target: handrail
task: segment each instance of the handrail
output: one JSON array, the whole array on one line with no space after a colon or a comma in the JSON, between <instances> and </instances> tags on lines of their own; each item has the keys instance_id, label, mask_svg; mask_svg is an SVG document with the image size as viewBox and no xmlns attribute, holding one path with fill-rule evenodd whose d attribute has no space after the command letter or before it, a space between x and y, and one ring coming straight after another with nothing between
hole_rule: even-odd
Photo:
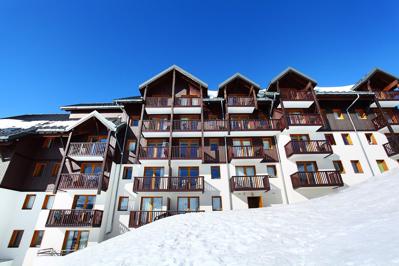
<instances>
[{"instance_id":1,"label":"handrail","mask_svg":"<svg viewBox=\"0 0 399 266\"><path fill-rule=\"evenodd\" d=\"M257 175L253 176L233 176L230 178L230 182L231 190L234 191L251 191L260 190L269 191L270 189L269 176L267 175Z\"/></svg>"},{"instance_id":2,"label":"handrail","mask_svg":"<svg viewBox=\"0 0 399 266\"><path fill-rule=\"evenodd\" d=\"M200 159L202 158L201 149L203 149L199 146L193 146L189 147L183 146L172 146L172 159Z\"/></svg>"},{"instance_id":3,"label":"handrail","mask_svg":"<svg viewBox=\"0 0 399 266\"><path fill-rule=\"evenodd\" d=\"M168 154L169 148L164 146L148 146L146 147L142 147L141 146L139 155L140 159L168 159L169 155Z\"/></svg>"},{"instance_id":4,"label":"handrail","mask_svg":"<svg viewBox=\"0 0 399 266\"><path fill-rule=\"evenodd\" d=\"M49 215L46 223L46 227L100 227L102 218L103 211L99 210L85 209L53 209L49 211Z\"/></svg>"},{"instance_id":5,"label":"handrail","mask_svg":"<svg viewBox=\"0 0 399 266\"><path fill-rule=\"evenodd\" d=\"M70 143L68 154L70 156L84 156L82 157L89 156L103 156L105 152L107 144L108 143L100 142L72 142L74 143Z\"/></svg>"},{"instance_id":6,"label":"handrail","mask_svg":"<svg viewBox=\"0 0 399 266\"><path fill-rule=\"evenodd\" d=\"M204 122L204 126L203 126L205 131L223 131L227 130L228 126L228 121L226 120L205 120Z\"/></svg>"},{"instance_id":7,"label":"handrail","mask_svg":"<svg viewBox=\"0 0 399 266\"><path fill-rule=\"evenodd\" d=\"M175 100L175 106L180 107L196 107L201 105L201 98L197 97L176 97Z\"/></svg>"},{"instance_id":8,"label":"handrail","mask_svg":"<svg viewBox=\"0 0 399 266\"><path fill-rule=\"evenodd\" d=\"M320 114L314 114L307 113L303 114L288 114L287 116L289 125L322 125L322 120Z\"/></svg>"},{"instance_id":9,"label":"handrail","mask_svg":"<svg viewBox=\"0 0 399 266\"><path fill-rule=\"evenodd\" d=\"M266 119L262 120L258 119L248 119L246 120L231 120L230 122L230 126L232 131L255 130L280 130L280 132L283 128L283 125L281 121L281 119Z\"/></svg>"},{"instance_id":10,"label":"handrail","mask_svg":"<svg viewBox=\"0 0 399 266\"><path fill-rule=\"evenodd\" d=\"M151 131L164 131L168 132L170 129L170 124L171 124L169 120L144 120L143 123L143 128L142 130L146 132Z\"/></svg>"},{"instance_id":11,"label":"handrail","mask_svg":"<svg viewBox=\"0 0 399 266\"><path fill-rule=\"evenodd\" d=\"M254 99L253 97L245 96L229 96L227 100L227 105L230 106L254 106L255 104Z\"/></svg>"},{"instance_id":12,"label":"handrail","mask_svg":"<svg viewBox=\"0 0 399 266\"><path fill-rule=\"evenodd\" d=\"M133 192L176 192L193 191L197 191L204 192L204 176L187 177L180 176L176 177L134 177Z\"/></svg>"},{"instance_id":13,"label":"handrail","mask_svg":"<svg viewBox=\"0 0 399 266\"><path fill-rule=\"evenodd\" d=\"M60 182L58 188L61 189L97 189L101 174L95 174L75 173L62 173L61 175Z\"/></svg>"},{"instance_id":14,"label":"handrail","mask_svg":"<svg viewBox=\"0 0 399 266\"><path fill-rule=\"evenodd\" d=\"M173 98L165 96L167 97L147 97L146 100L146 106L151 107L171 107L172 105L172 99Z\"/></svg>"},{"instance_id":15,"label":"handrail","mask_svg":"<svg viewBox=\"0 0 399 266\"><path fill-rule=\"evenodd\" d=\"M285 145L285 149L287 157L289 157L294 154L324 154L329 153L327 154L332 154L333 151L331 145L325 140L312 140L308 141L302 140L291 140Z\"/></svg>"},{"instance_id":16,"label":"handrail","mask_svg":"<svg viewBox=\"0 0 399 266\"><path fill-rule=\"evenodd\" d=\"M176 131L201 131L202 125L201 120L174 120L173 123L173 130Z\"/></svg>"},{"instance_id":17,"label":"handrail","mask_svg":"<svg viewBox=\"0 0 399 266\"><path fill-rule=\"evenodd\" d=\"M314 100L312 92L309 90L300 90L285 88L287 89L281 89L280 91L280 95L281 99L285 100L298 101L305 101L303 100L309 101Z\"/></svg>"},{"instance_id":18,"label":"handrail","mask_svg":"<svg viewBox=\"0 0 399 266\"><path fill-rule=\"evenodd\" d=\"M294 189L301 187L312 187L335 186L343 186L344 184L341 175L338 171L334 171L323 171L307 172L303 172L299 171L291 175L291 179L292 183Z\"/></svg>"}]
</instances>

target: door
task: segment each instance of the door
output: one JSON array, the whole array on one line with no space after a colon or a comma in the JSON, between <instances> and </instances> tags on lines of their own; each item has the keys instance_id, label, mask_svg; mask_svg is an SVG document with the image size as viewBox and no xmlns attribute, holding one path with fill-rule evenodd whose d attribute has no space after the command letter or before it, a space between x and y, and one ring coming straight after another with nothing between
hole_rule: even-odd
<instances>
[{"instance_id":1,"label":"door","mask_svg":"<svg viewBox=\"0 0 399 266\"><path fill-rule=\"evenodd\" d=\"M188 139L186 140L180 140L179 143L179 158L198 158L200 157L199 150L199 141L194 139Z\"/></svg>"},{"instance_id":2,"label":"door","mask_svg":"<svg viewBox=\"0 0 399 266\"><path fill-rule=\"evenodd\" d=\"M317 171L317 166L316 162L312 161L308 161L310 162L297 162L297 166L301 183L314 184L316 184L321 177L318 176Z\"/></svg>"},{"instance_id":3,"label":"door","mask_svg":"<svg viewBox=\"0 0 399 266\"><path fill-rule=\"evenodd\" d=\"M162 181L161 177L165 176L164 175L164 168L162 167L145 167L144 170L143 186L145 189L156 190L160 190L162 185L161 186ZM145 178L148 177L150 178Z\"/></svg>"},{"instance_id":4,"label":"door","mask_svg":"<svg viewBox=\"0 0 399 266\"><path fill-rule=\"evenodd\" d=\"M141 203L141 207L140 220L141 224L144 224L152 222L159 216L162 215L162 197L142 197Z\"/></svg>"},{"instance_id":5,"label":"door","mask_svg":"<svg viewBox=\"0 0 399 266\"><path fill-rule=\"evenodd\" d=\"M248 197L247 200L248 204L248 208L261 208L262 206L262 197Z\"/></svg>"},{"instance_id":6,"label":"door","mask_svg":"<svg viewBox=\"0 0 399 266\"><path fill-rule=\"evenodd\" d=\"M235 184L234 184L236 188L252 188L254 184L253 179L253 178L256 174L255 167L253 166L237 166L236 169L236 173L237 177L235 179Z\"/></svg>"},{"instance_id":7,"label":"door","mask_svg":"<svg viewBox=\"0 0 399 266\"><path fill-rule=\"evenodd\" d=\"M290 134L291 140L293 140L292 144L294 151L299 152L304 152L308 151L307 146L312 144L309 143L309 135L305 134L292 134L291 136ZM309 147L310 149L312 148L310 147Z\"/></svg>"},{"instance_id":8,"label":"door","mask_svg":"<svg viewBox=\"0 0 399 266\"><path fill-rule=\"evenodd\" d=\"M76 195L74 199L74 201L72 209L81 210L89 210L93 209L95 202L96 196L92 195Z\"/></svg>"},{"instance_id":9,"label":"door","mask_svg":"<svg viewBox=\"0 0 399 266\"><path fill-rule=\"evenodd\" d=\"M147 147L147 151L149 159L150 158L166 158L167 156L167 152L165 148L167 145L167 141L163 140L164 141L154 141L148 142Z\"/></svg>"},{"instance_id":10,"label":"door","mask_svg":"<svg viewBox=\"0 0 399 266\"><path fill-rule=\"evenodd\" d=\"M197 178L199 175L199 167L179 167L179 189L182 190L187 189L185 190L195 189L197 185Z\"/></svg>"},{"instance_id":11,"label":"door","mask_svg":"<svg viewBox=\"0 0 399 266\"><path fill-rule=\"evenodd\" d=\"M89 231L66 231L64 241L62 254L65 255L86 247L88 242L89 235Z\"/></svg>"},{"instance_id":12,"label":"door","mask_svg":"<svg viewBox=\"0 0 399 266\"><path fill-rule=\"evenodd\" d=\"M199 197L178 197L178 212L197 211L199 210Z\"/></svg>"},{"instance_id":13,"label":"door","mask_svg":"<svg viewBox=\"0 0 399 266\"><path fill-rule=\"evenodd\" d=\"M254 153L251 141L250 139L234 139L233 142L233 152L235 157L253 157L254 155Z\"/></svg>"}]
</instances>

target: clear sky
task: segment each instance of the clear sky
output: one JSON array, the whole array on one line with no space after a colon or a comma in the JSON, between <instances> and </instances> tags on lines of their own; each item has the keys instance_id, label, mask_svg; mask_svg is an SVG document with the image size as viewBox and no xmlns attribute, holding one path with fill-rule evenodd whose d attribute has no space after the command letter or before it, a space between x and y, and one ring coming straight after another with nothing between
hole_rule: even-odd
<instances>
[{"instance_id":1,"label":"clear sky","mask_svg":"<svg viewBox=\"0 0 399 266\"><path fill-rule=\"evenodd\" d=\"M199 1L113 1L33 0L29 1L1 0L0 8L0 117L30 113L60 113L59 106L84 102L101 102L127 96L138 95L138 85L172 64L177 64L209 84L210 90L235 72L240 72L265 87L272 78L287 67L292 66L317 80L320 86L333 86L353 84L373 68L377 66L399 76L399 0L329 1L304 0L298 1Z\"/></svg>"}]
</instances>

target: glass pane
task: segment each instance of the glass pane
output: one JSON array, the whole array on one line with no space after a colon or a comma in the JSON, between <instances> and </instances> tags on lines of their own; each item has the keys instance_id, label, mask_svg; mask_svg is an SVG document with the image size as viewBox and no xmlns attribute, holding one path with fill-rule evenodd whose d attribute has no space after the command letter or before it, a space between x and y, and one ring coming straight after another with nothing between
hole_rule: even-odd
<instances>
[{"instance_id":1,"label":"glass pane","mask_svg":"<svg viewBox=\"0 0 399 266\"><path fill-rule=\"evenodd\" d=\"M304 172L305 170L305 165L302 163L298 163L297 166L299 172Z\"/></svg>"},{"instance_id":2,"label":"glass pane","mask_svg":"<svg viewBox=\"0 0 399 266\"><path fill-rule=\"evenodd\" d=\"M244 176L245 175L244 170L244 168L240 166L238 167L236 167L236 175L239 176Z\"/></svg>"},{"instance_id":3,"label":"glass pane","mask_svg":"<svg viewBox=\"0 0 399 266\"><path fill-rule=\"evenodd\" d=\"M54 198L54 196L49 196L47 202L46 209L51 209L53 205L54 201L55 196Z\"/></svg>"},{"instance_id":4,"label":"glass pane","mask_svg":"<svg viewBox=\"0 0 399 266\"><path fill-rule=\"evenodd\" d=\"M141 209L144 211L151 211L152 209L152 198L142 198L142 204Z\"/></svg>"},{"instance_id":5,"label":"glass pane","mask_svg":"<svg viewBox=\"0 0 399 266\"><path fill-rule=\"evenodd\" d=\"M276 176L276 171L275 167L272 166L268 166L267 169L267 171L270 176Z\"/></svg>"},{"instance_id":6,"label":"glass pane","mask_svg":"<svg viewBox=\"0 0 399 266\"><path fill-rule=\"evenodd\" d=\"M75 209L84 209L86 200L86 197L84 196L78 196L76 203Z\"/></svg>"},{"instance_id":7,"label":"glass pane","mask_svg":"<svg viewBox=\"0 0 399 266\"><path fill-rule=\"evenodd\" d=\"M270 140L263 140L263 149L269 150L271 147Z\"/></svg>"},{"instance_id":8,"label":"glass pane","mask_svg":"<svg viewBox=\"0 0 399 266\"><path fill-rule=\"evenodd\" d=\"M249 176L254 176L255 174L255 168L253 167L247 167L246 170L246 175Z\"/></svg>"},{"instance_id":9,"label":"glass pane","mask_svg":"<svg viewBox=\"0 0 399 266\"><path fill-rule=\"evenodd\" d=\"M84 165L84 168L83 173L87 174L91 174L93 169L92 170L92 166L90 165Z\"/></svg>"},{"instance_id":10,"label":"glass pane","mask_svg":"<svg viewBox=\"0 0 399 266\"><path fill-rule=\"evenodd\" d=\"M190 168L190 176L195 176L193 177L199 176L199 168L195 168L197 167L193 168Z\"/></svg>"},{"instance_id":11,"label":"glass pane","mask_svg":"<svg viewBox=\"0 0 399 266\"><path fill-rule=\"evenodd\" d=\"M89 234L89 232L87 231L83 231L82 233L81 231L80 237L78 249L82 249L86 247L88 242Z\"/></svg>"},{"instance_id":12,"label":"glass pane","mask_svg":"<svg viewBox=\"0 0 399 266\"><path fill-rule=\"evenodd\" d=\"M95 201L95 196L89 196L88 199L87 206L86 204L86 209L93 209Z\"/></svg>"},{"instance_id":13,"label":"glass pane","mask_svg":"<svg viewBox=\"0 0 399 266\"><path fill-rule=\"evenodd\" d=\"M102 171L102 169L101 165L96 165L95 164L93 173L96 174L100 174Z\"/></svg>"},{"instance_id":14,"label":"glass pane","mask_svg":"<svg viewBox=\"0 0 399 266\"><path fill-rule=\"evenodd\" d=\"M313 163L308 163L306 166L306 170L309 172L315 172L316 171L315 166Z\"/></svg>"},{"instance_id":15,"label":"glass pane","mask_svg":"<svg viewBox=\"0 0 399 266\"><path fill-rule=\"evenodd\" d=\"M179 176L186 177L190 176L189 175L188 168L184 167L180 167L182 168L179 168Z\"/></svg>"},{"instance_id":16,"label":"glass pane","mask_svg":"<svg viewBox=\"0 0 399 266\"><path fill-rule=\"evenodd\" d=\"M178 211L184 211L188 209L188 198L178 198Z\"/></svg>"},{"instance_id":17,"label":"glass pane","mask_svg":"<svg viewBox=\"0 0 399 266\"><path fill-rule=\"evenodd\" d=\"M162 198L153 198L153 209L154 211L158 211L162 210Z\"/></svg>"},{"instance_id":18,"label":"glass pane","mask_svg":"<svg viewBox=\"0 0 399 266\"><path fill-rule=\"evenodd\" d=\"M233 146L241 146L241 142L238 140L233 140Z\"/></svg>"},{"instance_id":19,"label":"glass pane","mask_svg":"<svg viewBox=\"0 0 399 266\"><path fill-rule=\"evenodd\" d=\"M199 199L197 198L190 198L190 209L191 211L195 211L199 209Z\"/></svg>"},{"instance_id":20,"label":"glass pane","mask_svg":"<svg viewBox=\"0 0 399 266\"><path fill-rule=\"evenodd\" d=\"M219 197L215 197L213 198L212 199L212 209L215 210L221 210L221 201Z\"/></svg>"}]
</instances>

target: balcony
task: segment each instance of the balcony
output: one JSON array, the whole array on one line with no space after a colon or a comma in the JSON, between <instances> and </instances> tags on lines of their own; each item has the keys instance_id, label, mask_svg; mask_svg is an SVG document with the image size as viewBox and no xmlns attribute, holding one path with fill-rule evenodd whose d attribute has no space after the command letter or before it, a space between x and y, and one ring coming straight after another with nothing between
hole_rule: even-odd
<instances>
[{"instance_id":1,"label":"balcony","mask_svg":"<svg viewBox=\"0 0 399 266\"><path fill-rule=\"evenodd\" d=\"M179 114L200 114L201 112L201 108L202 102L201 98L195 97L191 98L181 97L177 97L176 99L175 97L174 109L174 113Z\"/></svg>"},{"instance_id":2,"label":"balcony","mask_svg":"<svg viewBox=\"0 0 399 266\"><path fill-rule=\"evenodd\" d=\"M170 97L147 97L146 100L146 104L145 109L147 114L170 114L172 110L172 98Z\"/></svg>"},{"instance_id":3,"label":"balcony","mask_svg":"<svg viewBox=\"0 0 399 266\"><path fill-rule=\"evenodd\" d=\"M170 133L170 129L171 123L169 120L144 120L143 123L142 133L145 138L149 138L153 137L158 138L165 137L169 137Z\"/></svg>"},{"instance_id":4,"label":"balcony","mask_svg":"<svg viewBox=\"0 0 399 266\"><path fill-rule=\"evenodd\" d=\"M315 131L319 129L323 126L322 117L318 114L311 114L308 113L304 114L288 114L287 116L287 120L289 127L290 130L306 131L313 130Z\"/></svg>"},{"instance_id":5,"label":"balcony","mask_svg":"<svg viewBox=\"0 0 399 266\"><path fill-rule=\"evenodd\" d=\"M151 146L147 147L142 147L140 148L139 157L140 161L149 160L168 160L169 158L169 148L164 146Z\"/></svg>"},{"instance_id":6,"label":"balcony","mask_svg":"<svg viewBox=\"0 0 399 266\"><path fill-rule=\"evenodd\" d=\"M200 120L174 120L173 123L173 137L201 137L202 124Z\"/></svg>"},{"instance_id":7,"label":"balcony","mask_svg":"<svg viewBox=\"0 0 399 266\"><path fill-rule=\"evenodd\" d=\"M318 171L314 172L297 172L291 175L291 179L292 183L294 189L302 188L321 187L340 187L344 185L341 175L338 171Z\"/></svg>"},{"instance_id":8,"label":"balcony","mask_svg":"<svg viewBox=\"0 0 399 266\"><path fill-rule=\"evenodd\" d=\"M77 161L102 161L104 158L105 151L106 149L107 143L101 142L84 142L78 143L74 142L76 143L70 143L68 154L69 157Z\"/></svg>"},{"instance_id":9,"label":"balcony","mask_svg":"<svg viewBox=\"0 0 399 266\"><path fill-rule=\"evenodd\" d=\"M173 146L172 149L172 160L201 160L202 158L201 147L197 146L190 147L182 146Z\"/></svg>"},{"instance_id":10,"label":"balcony","mask_svg":"<svg viewBox=\"0 0 399 266\"><path fill-rule=\"evenodd\" d=\"M204 136L207 137L222 137L227 136L228 128L228 121L226 120L204 120L204 126L203 124L204 130Z\"/></svg>"},{"instance_id":11,"label":"balcony","mask_svg":"<svg viewBox=\"0 0 399 266\"><path fill-rule=\"evenodd\" d=\"M226 153L225 146L220 146L218 145L217 147L213 146L205 146L203 147L204 153L203 163L225 163L226 161Z\"/></svg>"},{"instance_id":12,"label":"balcony","mask_svg":"<svg viewBox=\"0 0 399 266\"><path fill-rule=\"evenodd\" d=\"M305 91L293 89L281 89L280 92L280 98L283 103L285 109L286 108L309 108L314 102L314 98L312 92L313 91L307 90Z\"/></svg>"},{"instance_id":13,"label":"balcony","mask_svg":"<svg viewBox=\"0 0 399 266\"><path fill-rule=\"evenodd\" d=\"M383 133L388 133L389 131L387 127L390 125L394 131L399 131L399 114L395 112L396 113L390 114L386 114L384 118L382 115L379 115L373 119L372 120L373 126L374 124L375 129Z\"/></svg>"},{"instance_id":14,"label":"balcony","mask_svg":"<svg viewBox=\"0 0 399 266\"><path fill-rule=\"evenodd\" d=\"M227 100L227 112L232 113L251 113L254 111L255 107L255 102L254 97L236 96L229 96Z\"/></svg>"},{"instance_id":15,"label":"balcony","mask_svg":"<svg viewBox=\"0 0 399 266\"><path fill-rule=\"evenodd\" d=\"M382 108L393 108L399 105L399 91L375 91L376 98L378 99L379 103ZM377 107L376 106L375 102L374 104L373 102L370 107L373 108Z\"/></svg>"},{"instance_id":16,"label":"balcony","mask_svg":"<svg viewBox=\"0 0 399 266\"><path fill-rule=\"evenodd\" d=\"M191 211L132 211L130 212L129 223L129 228L137 228L139 227L164 218L176 215L191 213L196 213L205 212L203 211L198 210L195 210Z\"/></svg>"},{"instance_id":17,"label":"balcony","mask_svg":"<svg viewBox=\"0 0 399 266\"><path fill-rule=\"evenodd\" d=\"M384 144L383 145L387 155L393 159L397 160L398 158L399 160L399 137L388 137L388 142Z\"/></svg>"},{"instance_id":18,"label":"balcony","mask_svg":"<svg viewBox=\"0 0 399 266\"><path fill-rule=\"evenodd\" d=\"M277 134L282 131L284 127L281 119L270 119L266 120L231 120L230 123L231 136L249 136L247 135L256 136L272 136Z\"/></svg>"},{"instance_id":19,"label":"balcony","mask_svg":"<svg viewBox=\"0 0 399 266\"><path fill-rule=\"evenodd\" d=\"M233 164L233 162L240 162L250 160L254 160L259 161L263 160L265 155L264 150L262 146L230 146L229 149L229 158Z\"/></svg>"},{"instance_id":20,"label":"balcony","mask_svg":"<svg viewBox=\"0 0 399 266\"><path fill-rule=\"evenodd\" d=\"M333 152L331 145L327 141L323 140L301 141L296 140L292 140L286 144L285 147L287 158L298 159L310 159L320 157L322 158L331 155Z\"/></svg>"},{"instance_id":21,"label":"balcony","mask_svg":"<svg viewBox=\"0 0 399 266\"><path fill-rule=\"evenodd\" d=\"M102 217L103 211L99 210L71 209L73 210L50 210L48 218L46 223L46 227L101 227Z\"/></svg>"},{"instance_id":22,"label":"balcony","mask_svg":"<svg viewBox=\"0 0 399 266\"><path fill-rule=\"evenodd\" d=\"M204 192L204 177L200 176L196 177L134 177L133 192L194 192Z\"/></svg>"},{"instance_id":23,"label":"balcony","mask_svg":"<svg viewBox=\"0 0 399 266\"><path fill-rule=\"evenodd\" d=\"M102 174L94 174L74 173L70 174L66 173L62 173L60 177L60 182L58 188L58 189L62 189L66 190L71 189L97 189L101 175Z\"/></svg>"},{"instance_id":24,"label":"balcony","mask_svg":"<svg viewBox=\"0 0 399 266\"><path fill-rule=\"evenodd\" d=\"M231 190L232 192L239 191L269 191L270 189L269 177L266 175L257 175L255 176L232 176L230 180L230 184Z\"/></svg>"}]
</instances>

